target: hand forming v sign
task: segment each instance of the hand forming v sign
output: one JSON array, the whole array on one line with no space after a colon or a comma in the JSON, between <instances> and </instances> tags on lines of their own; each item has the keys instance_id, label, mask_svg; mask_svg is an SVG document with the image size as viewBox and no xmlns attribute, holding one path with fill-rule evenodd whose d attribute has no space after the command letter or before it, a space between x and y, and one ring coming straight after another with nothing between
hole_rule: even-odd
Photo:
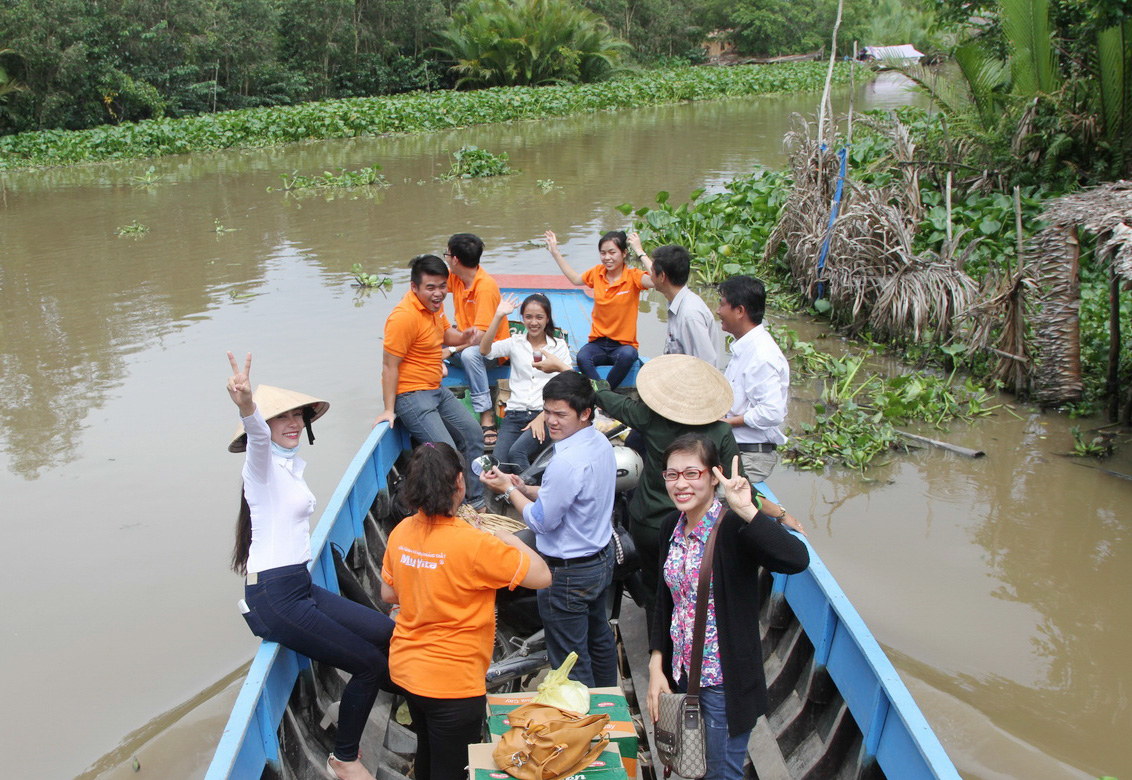
<instances>
[{"instance_id":1,"label":"hand forming v sign","mask_svg":"<svg viewBox=\"0 0 1132 780\"><path fill-rule=\"evenodd\" d=\"M227 389L234 403L239 407L241 416L246 417L255 412L250 380L250 370L252 359L251 352L247 353L243 370L241 371L232 352L228 350L227 354L232 372L232 376L227 380Z\"/></svg>"},{"instance_id":2,"label":"hand forming v sign","mask_svg":"<svg viewBox=\"0 0 1132 780\"><path fill-rule=\"evenodd\" d=\"M749 520L743 510L748 507L756 511L752 498L751 485L739 470L739 456L734 456L731 468L732 477L728 478L724 475L721 467L713 467L713 472L725 490L725 496L729 506L735 511ZM753 510L750 517L754 516Z\"/></svg>"}]
</instances>

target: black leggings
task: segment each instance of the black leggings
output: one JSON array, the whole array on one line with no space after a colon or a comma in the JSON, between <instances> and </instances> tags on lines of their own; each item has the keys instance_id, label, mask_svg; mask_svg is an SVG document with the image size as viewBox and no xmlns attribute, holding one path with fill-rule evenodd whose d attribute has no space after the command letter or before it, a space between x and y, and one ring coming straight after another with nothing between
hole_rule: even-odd
<instances>
[{"instance_id":1,"label":"black leggings","mask_svg":"<svg viewBox=\"0 0 1132 780\"><path fill-rule=\"evenodd\" d=\"M467 746L481 741L487 698L483 695L466 698L442 699L422 696L406 691L405 695L418 741L415 762L415 780L463 780L466 776Z\"/></svg>"}]
</instances>

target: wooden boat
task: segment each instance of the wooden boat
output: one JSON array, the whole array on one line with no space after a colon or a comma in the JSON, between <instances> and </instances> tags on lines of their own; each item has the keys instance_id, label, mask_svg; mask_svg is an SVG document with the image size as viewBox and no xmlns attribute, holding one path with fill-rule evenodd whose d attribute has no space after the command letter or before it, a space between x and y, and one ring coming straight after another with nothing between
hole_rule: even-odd
<instances>
[{"instance_id":1,"label":"wooden boat","mask_svg":"<svg viewBox=\"0 0 1132 780\"><path fill-rule=\"evenodd\" d=\"M792 576L763 574L764 608L759 624L772 711L757 726L748 751L759 778L847 778L903 780L958 780L958 773L883 651L811 546L811 565L805 572ZM333 744L325 729L332 721L345 676L271 642L261 642L206 774L206 780L261 778L325 778L324 761ZM359 600L377 601L380 563L391 522L389 485L395 477L397 460L408 450L408 439L402 430L381 424L371 432L348 467L311 537L311 576L316 583ZM380 780L405 780L416 744L413 734L395 721L396 700L383 693L373 711L360 752ZM554 318L575 344L589 332L590 297L557 277L501 277L501 289L521 295L540 290L551 298ZM632 671L619 625L617 632L623 685L632 705L636 700ZM635 714L642 748L639 765L644 780L654 778L639 706ZM461 381L455 371L448 384Z\"/></svg>"}]
</instances>

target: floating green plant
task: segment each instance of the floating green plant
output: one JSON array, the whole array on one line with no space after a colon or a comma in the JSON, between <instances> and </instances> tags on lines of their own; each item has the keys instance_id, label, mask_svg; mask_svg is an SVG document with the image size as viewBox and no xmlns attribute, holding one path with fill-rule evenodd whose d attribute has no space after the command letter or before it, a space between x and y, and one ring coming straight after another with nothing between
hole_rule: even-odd
<instances>
[{"instance_id":1,"label":"floating green plant","mask_svg":"<svg viewBox=\"0 0 1132 780\"><path fill-rule=\"evenodd\" d=\"M508 154L504 152L497 155L472 145L467 145L450 154L452 161L449 170L437 177L442 180L484 178L517 173L518 171L510 167L508 161Z\"/></svg>"},{"instance_id":2,"label":"floating green plant","mask_svg":"<svg viewBox=\"0 0 1132 780\"><path fill-rule=\"evenodd\" d=\"M149 227L139 222L135 219L130 223L126 225L118 227L115 232L119 237L125 236L138 237L145 235L150 231Z\"/></svg>"},{"instance_id":3,"label":"floating green plant","mask_svg":"<svg viewBox=\"0 0 1132 780\"><path fill-rule=\"evenodd\" d=\"M268 192L278 189L285 191L312 189L350 188L371 186L386 187L390 186L383 175L379 173L381 167L377 165L356 170L337 169L337 173L325 170L321 176L303 176L296 171L280 174L280 178L283 183L282 187L277 188L269 187Z\"/></svg>"},{"instance_id":4,"label":"floating green plant","mask_svg":"<svg viewBox=\"0 0 1132 780\"><path fill-rule=\"evenodd\" d=\"M365 289L379 288L392 289L392 279L389 277L381 277L367 273L363 270L363 266L359 263L355 263L351 268L351 272L355 280L354 286Z\"/></svg>"}]
</instances>

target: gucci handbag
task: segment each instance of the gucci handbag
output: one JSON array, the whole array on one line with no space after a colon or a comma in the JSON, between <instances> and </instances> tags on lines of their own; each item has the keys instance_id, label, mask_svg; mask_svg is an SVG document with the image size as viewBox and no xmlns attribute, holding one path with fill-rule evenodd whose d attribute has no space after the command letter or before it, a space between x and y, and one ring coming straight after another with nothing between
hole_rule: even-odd
<instances>
[{"instance_id":1,"label":"gucci handbag","mask_svg":"<svg viewBox=\"0 0 1132 780\"><path fill-rule=\"evenodd\" d=\"M699 692L708 597L711 585L711 572L716 534L721 524L717 521L707 539L700 568L691 654L691 668L688 672L687 693L660 694L658 718L654 728L655 740L660 759L665 768L665 777L675 774L689 780L698 780L707 774L706 727L700 705Z\"/></svg>"}]
</instances>

